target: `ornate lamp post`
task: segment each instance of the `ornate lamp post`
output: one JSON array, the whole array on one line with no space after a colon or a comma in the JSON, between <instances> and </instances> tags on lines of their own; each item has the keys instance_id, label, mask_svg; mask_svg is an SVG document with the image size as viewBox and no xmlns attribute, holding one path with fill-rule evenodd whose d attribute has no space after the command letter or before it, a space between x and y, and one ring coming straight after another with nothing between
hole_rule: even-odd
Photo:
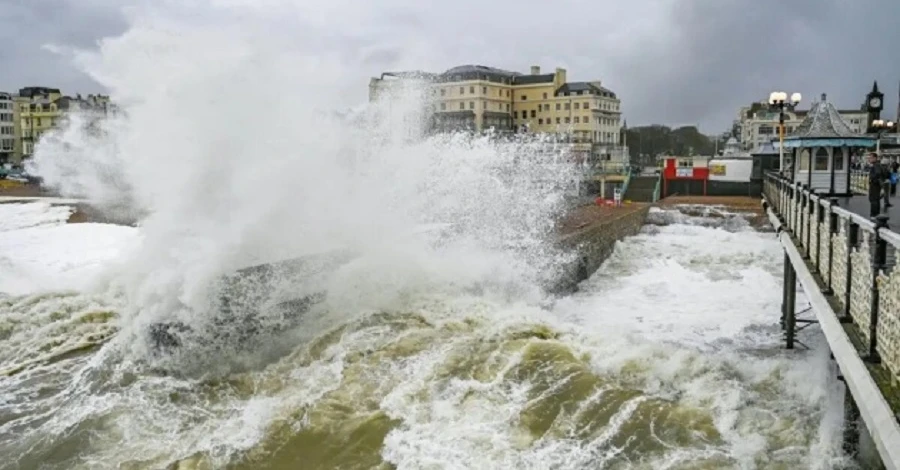
<instances>
[{"instance_id":1,"label":"ornate lamp post","mask_svg":"<svg viewBox=\"0 0 900 470\"><path fill-rule=\"evenodd\" d=\"M881 155L880 144L882 134L889 131L893 130L895 126L895 123L891 121L886 121L879 119L877 119L872 122L872 127L875 129L877 138L876 139L876 154Z\"/></svg>"},{"instance_id":2,"label":"ornate lamp post","mask_svg":"<svg viewBox=\"0 0 900 470\"><path fill-rule=\"evenodd\" d=\"M788 94L785 92L771 92L769 98L769 106L779 110L779 139L780 143L779 150L779 171L783 176L785 172L784 159L784 145L785 130L784 122L785 118L784 109L789 103L791 107L796 106L801 101L802 97L800 93L795 92L790 97L790 101L788 101Z\"/></svg>"}]
</instances>

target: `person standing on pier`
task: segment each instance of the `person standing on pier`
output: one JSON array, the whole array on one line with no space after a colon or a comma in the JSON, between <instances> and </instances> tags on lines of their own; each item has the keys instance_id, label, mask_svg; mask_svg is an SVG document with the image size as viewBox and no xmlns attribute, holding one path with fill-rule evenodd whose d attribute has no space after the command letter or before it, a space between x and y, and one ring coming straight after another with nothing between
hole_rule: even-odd
<instances>
[{"instance_id":1,"label":"person standing on pier","mask_svg":"<svg viewBox=\"0 0 900 470\"><path fill-rule=\"evenodd\" d=\"M879 215L881 211L881 201L883 197L882 192L885 188L885 183L887 170L878 160L876 153L873 152L868 154L867 158L868 164L868 197L870 204L870 217L875 217Z\"/></svg>"}]
</instances>

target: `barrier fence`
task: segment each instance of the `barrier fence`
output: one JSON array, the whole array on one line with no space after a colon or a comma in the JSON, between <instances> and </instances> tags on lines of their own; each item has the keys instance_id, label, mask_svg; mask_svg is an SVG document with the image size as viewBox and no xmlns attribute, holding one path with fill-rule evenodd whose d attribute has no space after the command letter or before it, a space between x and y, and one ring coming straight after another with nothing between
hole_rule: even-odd
<instances>
[{"instance_id":1,"label":"barrier fence","mask_svg":"<svg viewBox=\"0 0 900 470\"><path fill-rule=\"evenodd\" d=\"M851 192L864 195L868 194L869 182L868 171L862 170L851 170L850 175L850 186Z\"/></svg>"},{"instance_id":2,"label":"barrier fence","mask_svg":"<svg viewBox=\"0 0 900 470\"><path fill-rule=\"evenodd\" d=\"M771 207L780 217L799 243L799 248L814 272L821 278L826 294L833 295L841 322L853 324L866 362L882 364L890 375L894 385L900 384L900 273L894 269L900 244L900 235L888 229L888 217L883 215L871 220L838 206L838 200L817 195L803 184L792 182L774 173L768 173L764 182L764 194ZM786 318L782 317L788 338L793 338L796 326L794 317Z\"/></svg>"}]
</instances>

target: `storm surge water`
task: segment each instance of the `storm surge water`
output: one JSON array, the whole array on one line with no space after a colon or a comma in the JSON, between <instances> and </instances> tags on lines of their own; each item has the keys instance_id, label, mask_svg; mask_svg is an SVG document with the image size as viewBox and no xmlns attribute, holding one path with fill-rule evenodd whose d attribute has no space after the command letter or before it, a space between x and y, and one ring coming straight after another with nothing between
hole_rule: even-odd
<instances>
[{"instance_id":1,"label":"storm surge water","mask_svg":"<svg viewBox=\"0 0 900 470\"><path fill-rule=\"evenodd\" d=\"M31 293L18 281L15 295L0 297L0 451L2 469L256 469L837 468L845 463L837 444L839 419L827 353L811 334L812 351L784 354L778 340L780 250L771 235L755 232L740 218L691 218L675 210L653 212L665 222L619 244L611 260L574 296L553 300L543 289L570 254L553 249L555 219L564 209L576 168L548 160L548 143L462 135L425 135L430 91L413 85L395 90L387 100L340 113L343 97L378 71L358 66L378 53L381 14L338 2L326 5L271 1L264 7L212 1L129 11L130 28L120 37L104 39L98 51L69 51L86 72L108 87L122 112L102 119L82 113L39 143L31 169L67 196L83 196L107 210L129 213L140 219L112 258L106 256L61 293L36 280ZM270 327L256 348L230 348L243 323L216 322L221 304L215 281L240 267L322 253L350 253L344 262L286 290L301 296L322 291L322 301L288 325L265 304L256 312L258 324ZM42 249L25 242L66 243L74 230L87 235L99 227L88 223L54 239L49 227L23 222L0 234L33 256L1 254L3 263L33 263ZM172 352L155 347L146 332L160 323L185 325L199 334ZM425 64L438 53L421 40L410 51ZM59 224L59 215L48 210L46 225Z\"/></svg>"}]
</instances>

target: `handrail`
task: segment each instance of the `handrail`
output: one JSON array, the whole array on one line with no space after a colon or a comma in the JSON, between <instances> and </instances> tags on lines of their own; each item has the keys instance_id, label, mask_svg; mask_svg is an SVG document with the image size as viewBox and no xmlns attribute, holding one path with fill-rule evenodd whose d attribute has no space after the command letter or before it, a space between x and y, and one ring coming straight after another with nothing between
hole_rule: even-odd
<instances>
[{"instance_id":1,"label":"handrail","mask_svg":"<svg viewBox=\"0 0 900 470\"><path fill-rule=\"evenodd\" d=\"M623 181L621 192L623 200L625 196L632 176L632 172L631 168L628 168L627 173L626 171L625 176L624 183Z\"/></svg>"},{"instance_id":2,"label":"handrail","mask_svg":"<svg viewBox=\"0 0 900 470\"><path fill-rule=\"evenodd\" d=\"M660 175L660 176L657 180L654 190L652 200L653 203L657 202L660 198L661 185L662 179L662 175Z\"/></svg>"}]
</instances>

